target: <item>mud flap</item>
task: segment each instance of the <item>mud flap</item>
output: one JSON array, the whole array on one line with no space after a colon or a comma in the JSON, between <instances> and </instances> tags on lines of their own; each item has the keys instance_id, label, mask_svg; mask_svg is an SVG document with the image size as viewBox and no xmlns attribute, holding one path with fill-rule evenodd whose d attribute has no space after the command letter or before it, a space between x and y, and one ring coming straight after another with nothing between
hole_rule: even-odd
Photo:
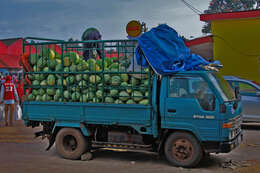
<instances>
[{"instance_id":1,"label":"mud flap","mask_svg":"<svg viewBox=\"0 0 260 173\"><path fill-rule=\"evenodd\" d=\"M48 137L49 142L49 146L46 148L46 152L47 151L52 147L55 142L55 138L54 135L50 135L52 136Z\"/></svg>"}]
</instances>

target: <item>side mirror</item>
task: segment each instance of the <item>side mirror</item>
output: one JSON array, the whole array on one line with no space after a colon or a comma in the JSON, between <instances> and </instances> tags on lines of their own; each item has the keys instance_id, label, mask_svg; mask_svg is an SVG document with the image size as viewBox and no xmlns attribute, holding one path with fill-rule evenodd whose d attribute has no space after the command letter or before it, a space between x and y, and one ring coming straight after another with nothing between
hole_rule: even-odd
<instances>
[{"instance_id":1,"label":"side mirror","mask_svg":"<svg viewBox=\"0 0 260 173\"><path fill-rule=\"evenodd\" d=\"M240 96L239 87L236 86L235 89L235 97L238 99L240 99Z\"/></svg>"}]
</instances>

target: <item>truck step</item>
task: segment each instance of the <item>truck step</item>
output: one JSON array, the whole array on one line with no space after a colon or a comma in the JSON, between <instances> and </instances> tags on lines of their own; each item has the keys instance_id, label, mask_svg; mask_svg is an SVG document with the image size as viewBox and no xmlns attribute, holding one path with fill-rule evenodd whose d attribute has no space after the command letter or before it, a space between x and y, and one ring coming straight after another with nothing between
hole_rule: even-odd
<instances>
[{"instance_id":1,"label":"truck step","mask_svg":"<svg viewBox=\"0 0 260 173\"><path fill-rule=\"evenodd\" d=\"M152 151L152 145L147 145L137 144L121 143L104 142L102 142L92 141L92 147L95 148L100 148L98 147L105 148L122 149L140 150L150 151Z\"/></svg>"}]
</instances>

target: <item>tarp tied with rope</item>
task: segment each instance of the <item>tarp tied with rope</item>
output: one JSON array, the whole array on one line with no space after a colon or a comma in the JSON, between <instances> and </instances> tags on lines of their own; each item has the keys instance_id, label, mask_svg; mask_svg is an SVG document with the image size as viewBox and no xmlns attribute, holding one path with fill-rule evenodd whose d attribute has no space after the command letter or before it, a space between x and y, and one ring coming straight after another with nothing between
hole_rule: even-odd
<instances>
[{"instance_id":1,"label":"tarp tied with rope","mask_svg":"<svg viewBox=\"0 0 260 173\"><path fill-rule=\"evenodd\" d=\"M148 32L144 33L141 37L137 38L138 42L138 46L135 53L137 62L140 66L147 67L149 64L155 71L155 72L161 75L164 75L181 71L198 70L204 70L206 66L210 65L210 63L200 56L196 54L191 54L190 49L186 47L182 38L179 37L177 32L172 28L165 24L163 24L152 29ZM220 64L217 61L212 63L216 65L216 66Z\"/></svg>"}]
</instances>

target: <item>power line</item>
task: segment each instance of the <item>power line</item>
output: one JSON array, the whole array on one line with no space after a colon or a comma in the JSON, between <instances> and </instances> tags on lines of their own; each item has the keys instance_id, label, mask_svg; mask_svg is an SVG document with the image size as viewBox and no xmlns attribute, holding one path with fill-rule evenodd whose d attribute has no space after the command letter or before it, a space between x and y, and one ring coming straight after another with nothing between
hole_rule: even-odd
<instances>
[{"instance_id":1,"label":"power line","mask_svg":"<svg viewBox=\"0 0 260 173\"><path fill-rule=\"evenodd\" d=\"M192 2L188 2L185 0L181 0L184 4L185 5L189 8L195 13L199 15L203 13L202 12L194 7L191 3Z\"/></svg>"},{"instance_id":2,"label":"power line","mask_svg":"<svg viewBox=\"0 0 260 173\"><path fill-rule=\"evenodd\" d=\"M182 0L186 5L196 13L198 14L202 14L202 12L193 6L191 2L189 0L187 3L187 0Z\"/></svg>"},{"instance_id":3,"label":"power line","mask_svg":"<svg viewBox=\"0 0 260 173\"><path fill-rule=\"evenodd\" d=\"M258 58L259 54L249 54L242 51L232 46L232 44L229 44L231 43L226 40L226 39L219 35L215 35L215 34L212 36L221 40L230 48L232 48L230 49L237 53L244 56L250 56L254 57L257 56Z\"/></svg>"}]
</instances>

